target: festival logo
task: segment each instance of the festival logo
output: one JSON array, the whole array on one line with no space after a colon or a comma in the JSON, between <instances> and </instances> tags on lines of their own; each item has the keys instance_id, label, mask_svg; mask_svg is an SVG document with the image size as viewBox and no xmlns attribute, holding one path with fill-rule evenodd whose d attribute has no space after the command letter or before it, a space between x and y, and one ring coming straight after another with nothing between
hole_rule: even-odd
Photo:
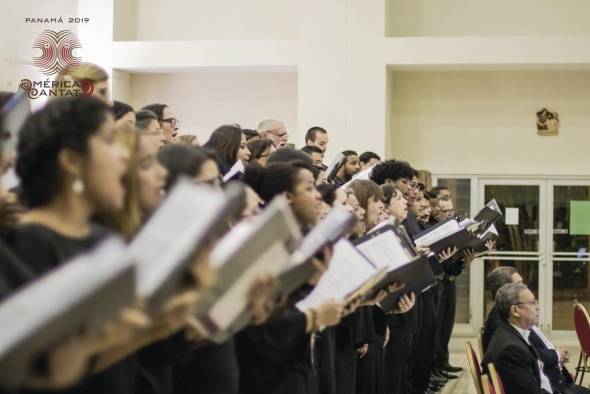
<instances>
[{"instance_id":1,"label":"festival logo","mask_svg":"<svg viewBox=\"0 0 590 394\"><path fill-rule=\"evenodd\" d=\"M40 50L40 56L33 56L33 63L42 74L49 76L56 75L54 79L36 80L22 79L18 86L28 94L29 98L33 99L43 96L70 96L91 95L94 89L92 81L86 80L80 81L67 77L81 64L81 57L75 55L74 51L83 47L73 31L67 30L55 31L51 30L43 30L33 43L33 48Z\"/></svg>"},{"instance_id":2,"label":"festival logo","mask_svg":"<svg viewBox=\"0 0 590 394\"><path fill-rule=\"evenodd\" d=\"M46 75L63 74L61 75L70 74L80 64L81 58L74 55L73 51L82 47L80 42L73 32L66 30L62 30L58 32L50 30L44 30L35 41L33 47L41 50L41 56L33 58L33 62L40 72Z\"/></svg>"}]
</instances>

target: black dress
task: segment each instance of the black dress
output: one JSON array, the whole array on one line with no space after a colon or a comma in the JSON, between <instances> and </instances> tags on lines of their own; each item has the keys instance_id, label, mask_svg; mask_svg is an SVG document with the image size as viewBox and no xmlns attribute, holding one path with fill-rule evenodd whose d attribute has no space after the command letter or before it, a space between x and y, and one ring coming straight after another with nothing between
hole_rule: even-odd
<instances>
[{"instance_id":1,"label":"black dress","mask_svg":"<svg viewBox=\"0 0 590 394\"><path fill-rule=\"evenodd\" d=\"M176 364L173 371L174 391L175 394L215 394L220 393L235 394L239 394L239 372L235 349L235 343L233 337L222 344L209 344L192 351L187 359Z\"/></svg>"},{"instance_id":2,"label":"black dress","mask_svg":"<svg viewBox=\"0 0 590 394\"><path fill-rule=\"evenodd\" d=\"M0 302L23 285L33 280L35 276L31 270L12 252L4 241L0 238Z\"/></svg>"},{"instance_id":3,"label":"black dress","mask_svg":"<svg viewBox=\"0 0 590 394\"><path fill-rule=\"evenodd\" d=\"M358 356L357 349L373 340L372 337L367 336L366 330L363 330L363 316L362 309L357 309L355 312L343 318L339 325L334 328L335 346L334 362L335 374L336 393L341 394L354 394L356 390Z\"/></svg>"},{"instance_id":4,"label":"black dress","mask_svg":"<svg viewBox=\"0 0 590 394\"><path fill-rule=\"evenodd\" d=\"M13 250L35 277L39 277L54 268L83 253L88 251L99 243L108 233L104 228L93 225L89 234L84 237L76 238L64 236L45 226L38 224L27 224L18 226L7 235L7 241ZM89 394L133 394L135 390L135 383L137 364L134 357L131 356L100 373L86 378L74 387L65 390L49 391L20 390L20 393L34 393Z\"/></svg>"},{"instance_id":5,"label":"black dress","mask_svg":"<svg viewBox=\"0 0 590 394\"><path fill-rule=\"evenodd\" d=\"M311 338L306 332L306 316L293 307L282 312L265 323L258 326L249 326L237 334L235 338L236 350L240 374L240 394L312 394L317 393L318 386L317 377L314 372L312 357L313 352Z\"/></svg>"},{"instance_id":6,"label":"black dress","mask_svg":"<svg viewBox=\"0 0 590 394\"><path fill-rule=\"evenodd\" d=\"M383 374L384 370L384 350L383 348L387 324L385 313L377 306L368 306L362 308L364 328L364 335L371 339L368 343L368 351L364 357L358 360L357 371L356 394L380 394L384 392L385 387Z\"/></svg>"}]
</instances>

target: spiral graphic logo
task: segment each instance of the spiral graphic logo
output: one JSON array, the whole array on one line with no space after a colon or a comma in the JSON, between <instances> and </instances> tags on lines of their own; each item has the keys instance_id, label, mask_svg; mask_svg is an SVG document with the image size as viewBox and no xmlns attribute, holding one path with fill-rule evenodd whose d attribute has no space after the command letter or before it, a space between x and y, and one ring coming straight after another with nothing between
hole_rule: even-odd
<instances>
[{"instance_id":1,"label":"spiral graphic logo","mask_svg":"<svg viewBox=\"0 0 590 394\"><path fill-rule=\"evenodd\" d=\"M82 47L80 42L71 30L63 30L58 32L50 30L44 30L37 38L34 43L33 48L37 48L42 51L42 55L38 57L33 57L33 62L42 73L46 75L61 74L69 74L80 64L81 58L73 55L73 51Z\"/></svg>"}]
</instances>

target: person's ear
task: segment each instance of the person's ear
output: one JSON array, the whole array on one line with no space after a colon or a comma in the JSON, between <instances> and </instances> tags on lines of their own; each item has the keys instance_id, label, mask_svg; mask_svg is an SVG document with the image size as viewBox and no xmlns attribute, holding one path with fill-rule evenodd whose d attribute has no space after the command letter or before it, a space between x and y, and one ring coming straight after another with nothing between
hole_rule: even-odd
<instances>
[{"instance_id":1,"label":"person's ear","mask_svg":"<svg viewBox=\"0 0 590 394\"><path fill-rule=\"evenodd\" d=\"M513 316L518 317L520 317L520 313L517 310L517 308L514 304L511 308L511 312Z\"/></svg>"},{"instance_id":2,"label":"person's ear","mask_svg":"<svg viewBox=\"0 0 590 394\"><path fill-rule=\"evenodd\" d=\"M83 160L82 156L78 153L68 148L63 148L58 154L58 164L60 169L66 174L73 178L80 178L82 175L83 164Z\"/></svg>"},{"instance_id":3,"label":"person's ear","mask_svg":"<svg viewBox=\"0 0 590 394\"><path fill-rule=\"evenodd\" d=\"M392 184L394 183L392 179L388 178L386 178L384 182L386 184Z\"/></svg>"},{"instance_id":4,"label":"person's ear","mask_svg":"<svg viewBox=\"0 0 590 394\"><path fill-rule=\"evenodd\" d=\"M283 194L286 198L289 203L292 203L293 201L293 193L289 192L284 192Z\"/></svg>"}]
</instances>

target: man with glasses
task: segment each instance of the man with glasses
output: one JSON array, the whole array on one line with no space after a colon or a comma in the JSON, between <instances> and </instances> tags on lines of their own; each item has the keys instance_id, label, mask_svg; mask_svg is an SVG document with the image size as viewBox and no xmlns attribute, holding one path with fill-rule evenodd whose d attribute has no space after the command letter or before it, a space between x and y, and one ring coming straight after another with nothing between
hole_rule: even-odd
<instances>
[{"instance_id":1,"label":"man with glasses","mask_svg":"<svg viewBox=\"0 0 590 394\"><path fill-rule=\"evenodd\" d=\"M289 136L286 128L283 122L278 120L272 119L262 120L258 126L257 131L260 135L260 138L267 139L271 140L273 144L276 149L282 148L287 146L288 138Z\"/></svg>"},{"instance_id":2,"label":"man with glasses","mask_svg":"<svg viewBox=\"0 0 590 394\"><path fill-rule=\"evenodd\" d=\"M551 383L553 392L560 392L563 385L567 385L573 383L568 371L565 368L564 364L568 362L570 355L568 351L554 346L539 329L535 324L530 330L529 338L531 345L535 350L537 356L543 364L543 370ZM498 289L507 284L514 283L522 283L522 277L514 267L508 266L500 266L493 270L488 276L488 286L492 295L492 299L495 303L496 296ZM497 328L503 324L496 307L494 306L490 311L486 320L482 337L482 343L484 352L486 351Z\"/></svg>"},{"instance_id":3,"label":"man with glasses","mask_svg":"<svg viewBox=\"0 0 590 394\"><path fill-rule=\"evenodd\" d=\"M543 360L540 356L535 344L538 339L535 328L538 324L539 318L539 307L534 295L523 283L510 283L501 287L496 294L495 308L502 322L495 331L483 358L482 365L486 368L489 363L493 363L500 376L507 394L570 393L590 393L588 389L573 384L564 378L553 381L546 372Z\"/></svg>"},{"instance_id":4,"label":"man with glasses","mask_svg":"<svg viewBox=\"0 0 590 394\"><path fill-rule=\"evenodd\" d=\"M176 142L176 136L178 135L179 125L179 121L169 106L165 104L156 103L147 105L142 108L144 110L149 110L156 114L162 131L165 143L167 144Z\"/></svg>"}]
</instances>

